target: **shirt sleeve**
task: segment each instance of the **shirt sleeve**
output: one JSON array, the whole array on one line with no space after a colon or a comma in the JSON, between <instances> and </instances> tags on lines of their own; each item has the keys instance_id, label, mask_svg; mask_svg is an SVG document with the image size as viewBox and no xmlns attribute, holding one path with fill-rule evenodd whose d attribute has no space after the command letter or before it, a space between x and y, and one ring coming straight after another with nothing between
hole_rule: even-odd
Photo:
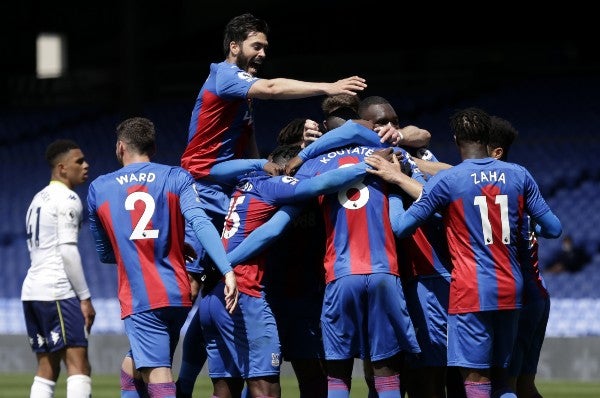
<instances>
[{"instance_id":1,"label":"shirt sleeve","mask_svg":"<svg viewBox=\"0 0 600 398\"><path fill-rule=\"evenodd\" d=\"M382 147L379 137L375 132L351 120L347 120L342 126L331 130L303 149L297 155L304 161L330 151L336 148L352 144L378 147Z\"/></svg>"},{"instance_id":2,"label":"shirt sleeve","mask_svg":"<svg viewBox=\"0 0 600 398\"><path fill-rule=\"evenodd\" d=\"M219 235L210 218L203 209L199 207L191 207L186 209L183 214L185 219L190 223L199 242L204 248L219 270L223 275L232 270L232 268L227 256Z\"/></svg>"},{"instance_id":3,"label":"shirt sleeve","mask_svg":"<svg viewBox=\"0 0 600 398\"><path fill-rule=\"evenodd\" d=\"M289 205L280 208L268 221L257 228L248 235L243 241L227 254L229 261L234 265L241 263L259 253L278 238L293 219L301 212L302 207Z\"/></svg>"},{"instance_id":4,"label":"shirt sleeve","mask_svg":"<svg viewBox=\"0 0 600 398\"><path fill-rule=\"evenodd\" d=\"M63 262L65 272L79 300L85 300L91 297L90 291L86 282L79 251L76 244L72 243L62 244L58 246Z\"/></svg>"},{"instance_id":5,"label":"shirt sleeve","mask_svg":"<svg viewBox=\"0 0 600 398\"><path fill-rule=\"evenodd\" d=\"M364 178L367 173L366 171L369 166L364 161L350 166L337 168L315 176L303 176L299 178L288 176L278 176L272 177L261 185L261 188L265 194L263 200L274 205L283 205L301 202L317 196L336 192L349 185L354 184Z\"/></svg>"},{"instance_id":6,"label":"shirt sleeve","mask_svg":"<svg viewBox=\"0 0 600 398\"><path fill-rule=\"evenodd\" d=\"M218 163L211 168L209 175L216 181L223 184L228 184L232 185L236 183L240 175L246 174L251 171L262 170L267 161L266 159L235 159Z\"/></svg>"},{"instance_id":7,"label":"shirt sleeve","mask_svg":"<svg viewBox=\"0 0 600 398\"><path fill-rule=\"evenodd\" d=\"M96 250L102 263L116 263L116 259L114 251L107 234L97 216L97 206L95 196L95 186L93 183L89 186L87 198L88 212L89 213L88 217L90 229L94 240Z\"/></svg>"}]
</instances>

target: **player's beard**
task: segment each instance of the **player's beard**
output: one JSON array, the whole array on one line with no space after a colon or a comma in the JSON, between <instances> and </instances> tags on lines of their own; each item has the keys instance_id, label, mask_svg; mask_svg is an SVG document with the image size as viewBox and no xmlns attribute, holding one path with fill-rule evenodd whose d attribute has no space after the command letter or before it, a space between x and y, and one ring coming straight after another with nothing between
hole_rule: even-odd
<instances>
[{"instance_id":1,"label":"player's beard","mask_svg":"<svg viewBox=\"0 0 600 398\"><path fill-rule=\"evenodd\" d=\"M237 66L241 69L246 71L253 76L257 76L262 65L263 59L257 57L251 58L247 57L243 50L237 57L236 62Z\"/></svg>"}]
</instances>

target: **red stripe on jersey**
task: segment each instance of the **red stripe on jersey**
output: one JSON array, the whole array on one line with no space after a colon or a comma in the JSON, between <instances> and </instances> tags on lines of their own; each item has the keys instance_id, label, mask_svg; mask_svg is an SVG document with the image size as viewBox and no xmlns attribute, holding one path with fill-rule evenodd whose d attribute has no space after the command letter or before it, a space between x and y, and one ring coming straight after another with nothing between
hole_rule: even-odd
<instances>
[{"instance_id":1,"label":"red stripe on jersey","mask_svg":"<svg viewBox=\"0 0 600 398\"><path fill-rule=\"evenodd\" d=\"M319 196L319 203L321 207L324 218L324 222L326 234L326 241L325 254L323 262L325 271L325 282L328 283L337 278L334 265L337 257L337 253L334 242L335 233L334 224L332 224L330 216L332 209L328 202L323 200L325 196Z\"/></svg>"},{"instance_id":2,"label":"red stripe on jersey","mask_svg":"<svg viewBox=\"0 0 600 398\"><path fill-rule=\"evenodd\" d=\"M513 309L517 307L517 288L513 272L511 258L507 246L511 244L510 239L510 230L503 231L503 227L509 229L509 225L503 226L502 221L504 210L504 219L508 221L508 209L500 203L496 203L501 195L499 187L492 185L488 185L482 188L482 195L486 198L488 214L488 218L491 226L492 238L492 243L487 245L492 257L496 273L497 287L497 301L498 309Z\"/></svg>"},{"instance_id":3,"label":"red stripe on jersey","mask_svg":"<svg viewBox=\"0 0 600 398\"><path fill-rule=\"evenodd\" d=\"M368 219L365 205L355 209L353 206L359 206L359 204L361 194L360 190L354 187L351 187L342 193L340 190L340 195L345 195L347 201L344 205L345 209L345 217L347 224L347 238L349 243L350 255L350 266L351 274L368 274L372 272L371 257L371 249L369 244L368 223ZM338 167L342 167L357 164L360 160L355 157L349 156L338 159Z\"/></svg>"},{"instance_id":4,"label":"red stripe on jersey","mask_svg":"<svg viewBox=\"0 0 600 398\"><path fill-rule=\"evenodd\" d=\"M475 254L472 248L470 240L471 238L468 230L463 207L463 201L459 199L450 204L443 214L448 240L448 245L453 265L450 287L449 304L448 313L453 314L479 311L480 306L477 269L477 265L475 259Z\"/></svg>"},{"instance_id":5,"label":"red stripe on jersey","mask_svg":"<svg viewBox=\"0 0 600 398\"><path fill-rule=\"evenodd\" d=\"M110 203L106 202L98 206L97 213L100 221L111 243L117 264L118 295L121 311L121 320L133 312L132 304L132 296L131 289L121 254L119 250L115 237L114 228L112 224L112 218L110 212Z\"/></svg>"},{"instance_id":6,"label":"red stripe on jersey","mask_svg":"<svg viewBox=\"0 0 600 398\"><path fill-rule=\"evenodd\" d=\"M206 177L209 173L211 167L216 163L219 156L219 152L223 144L224 134L230 127L237 114L238 109L243 102L239 99L232 101L226 101L206 89L203 94L202 100L202 104L196 123L194 135L185 149L181 159L181 166L190 172L195 179Z\"/></svg>"},{"instance_id":7,"label":"red stripe on jersey","mask_svg":"<svg viewBox=\"0 0 600 398\"><path fill-rule=\"evenodd\" d=\"M184 251L183 245L185 238L185 222L181 210L179 200L179 196L173 193L168 193L167 197L169 209L170 224L169 237L169 261L175 273L175 277L183 305L192 304L190 295L191 293L191 288L185 265L185 260L183 255Z\"/></svg>"},{"instance_id":8,"label":"red stripe on jersey","mask_svg":"<svg viewBox=\"0 0 600 398\"><path fill-rule=\"evenodd\" d=\"M372 272L371 255L371 250L369 242L369 236L367 227L369 220L364 206L356 210L345 210L345 215L347 222L347 229L350 253L350 264L351 274L369 274ZM355 187L345 192L349 200L353 200L355 195L359 194Z\"/></svg>"},{"instance_id":9,"label":"red stripe on jersey","mask_svg":"<svg viewBox=\"0 0 600 398\"><path fill-rule=\"evenodd\" d=\"M154 239L137 239L133 241L138 257L140 264L141 272L148 298L150 307L155 308L163 307L169 301L168 294L163 283L160 275L156 266L154 251L155 250ZM132 230L138 229L140 220L146 209L145 201L141 200L137 200L134 204L134 209L130 211L130 215ZM142 186L133 186L128 189L128 196L135 192L147 192L147 188ZM144 230L153 229L151 218L144 227Z\"/></svg>"}]
</instances>

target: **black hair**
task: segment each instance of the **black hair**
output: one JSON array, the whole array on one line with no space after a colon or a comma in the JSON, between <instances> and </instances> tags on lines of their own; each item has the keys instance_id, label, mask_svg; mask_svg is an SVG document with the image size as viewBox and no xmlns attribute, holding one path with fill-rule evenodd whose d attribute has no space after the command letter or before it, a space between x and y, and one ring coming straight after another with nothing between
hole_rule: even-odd
<instances>
[{"instance_id":1,"label":"black hair","mask_svg":"<svg viewBox=\"0 0 600 398\"><path fill-rule=\"evenodd\" d=\"M281 129L277 137L277 143L280 145L288 145L292 144L299 145L303 140L303 135L304 127L306 120L305 118L296 118L292 120Z\"/></svg>"},{"instance_id":2,"label":"black hair","mask_svg":"<svg viewBox=\"0 0 600 398\"><path fill-rule=\"evenodd\" d=\"M487 145L489 141L491 118L486 112L481 109L474 107L459 110L452 115L450 119L450 123L451 129L456 138L456 142L459 144L462 142L478 142L481 144Z\"/></svg>"},{"instance_id":3,"label":"black hair","mask_svg":"<svg viewBox=\"0 0 600 398\"><path fill-rule=\"evenodd\" d=\"M301 150L301 146L297 144L289 144L287 145L279 145L270 153L268 157L271 162L276 163L280 165L285 165L286 162L296 156Z\"/></svg>"},{"instance_id":4,"label":"black hair","mask_svg":"<svg viewBox=\"0 0 600 398\"><path fill-rule=\"evenodd\" d=\"M338 109L343 108L347 108L357 113L360 101L360 97L357 95L343 94L334 95L328 96L321 102L321 108L323 113L325 117L329 116L330 114Z\"/></svg>"},{"instance_id":5,"label":"black hair","mask_svg":"<svg viewBox=\"0 0 600 398\"><path fill-rule=\"evenodd\" d=\"M241 43L247 38L250 33L255 32L261 32L268 36L269 26L265 21L256 17L250 13L246 13L241 15L240 15L233 18L228 22L224 30L223 48L225 57L227 57L229 53L229 47L231 42Z\"/></svg>"},{"instance_id":6,"label":"black hair","mask_svg":"<svg viewBox=\"0 0 600 398\"><path fill-rule=\"evenodd\" d=\"M502 159L506 158L512 144L518 135L518 131L514 128L510 122L498 116L491 116L491 122L488 146L491 148L503 148L503 154Z\"/></svg>"},{"instance_id":7,"label":"black hair","mask_svg":"<svg viewBox=\"0 0 600 398\"><path fill-rule=\"evenodd\" d=\"M116 129L117 139L126 142L130 148L143 155L153 156L156 151L156 143L155 128L153 122L148 119L141 117L132 117L121 122Z\"/></svg>"},{"instance_id":8,"label":"black hair","mask_svg":"<svg viewBox=\"0 0 600 398\"><path fill-rule=\"evenodd\" d=\"M45 154L45 158L50 167L53 168L58 164L58 161L61 156L68 153L71 149L78 149L80 148L78 144L72 140L68 139L58 139L48 145Z\"/></svg>"}]
</instances>

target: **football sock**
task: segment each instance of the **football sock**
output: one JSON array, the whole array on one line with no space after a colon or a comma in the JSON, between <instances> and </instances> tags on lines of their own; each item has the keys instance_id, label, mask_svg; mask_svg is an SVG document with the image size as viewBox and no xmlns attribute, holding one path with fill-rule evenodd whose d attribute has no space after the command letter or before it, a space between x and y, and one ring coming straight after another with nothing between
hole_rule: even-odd
<instances>
[{"instance_id":1,"label":"football sock","mask_svg":"<svg viewBox=\"0 0 600 398\"><path fill-rule=\"evenodd\" d=\"M394 375L390 376L374 376L374 381L376 390L379 398L400 398L400 380L399 375Z\"/></svg>"},{"instance_id":2,"label":"football sock","mask_svg":"<svg viewBox=\"0 0 600 398\"><path fill-rule=\"evenodd\" d=\"M92 380L89 376L81 374L69 376L66 381L67 385L67 398L91 398L92 394Z\"/></svg>"},{"instance_id":3,"label":"football sock","mask_svg":"<svg viewBox=\"0 0 600 398\"><path fill-rule=\"evenodd\" d=\"M349 393L351 386L351 378L345 379L341 379L330 377L328 377L328 398L349 398Z\"/></svg>"},{"instance_id":4,"label":"football sock","mask_svg":"<svg viewBox=\"0 0 600 398\"><path fill-rule=\"evenodd\" d=\"M165 383L148 383L147 387L150 398L176 398L176 390L174 382L167 382Z\"/></svg>"},{"instance_id":5,"label":"football sock","mask_svg":"<svg viewBox=\"0 0 600 398\"><path fill-rule=\"evenodd\" d=\"M491 397L491 382L484 382L482 383L466 381L464 383L467 398L487 398Z\"/></svg>"},{"instance_id":6,"label":"football sock","mask_svg":"<svg viewBox=\"0 0 600 398\"><path fill-rule=\"evenodd\" d=\"M31 388L30 393L30 398L52 398L54 395L54 391L56 384L55 382L35 375Z\"/></svg>"}]
</instances>

